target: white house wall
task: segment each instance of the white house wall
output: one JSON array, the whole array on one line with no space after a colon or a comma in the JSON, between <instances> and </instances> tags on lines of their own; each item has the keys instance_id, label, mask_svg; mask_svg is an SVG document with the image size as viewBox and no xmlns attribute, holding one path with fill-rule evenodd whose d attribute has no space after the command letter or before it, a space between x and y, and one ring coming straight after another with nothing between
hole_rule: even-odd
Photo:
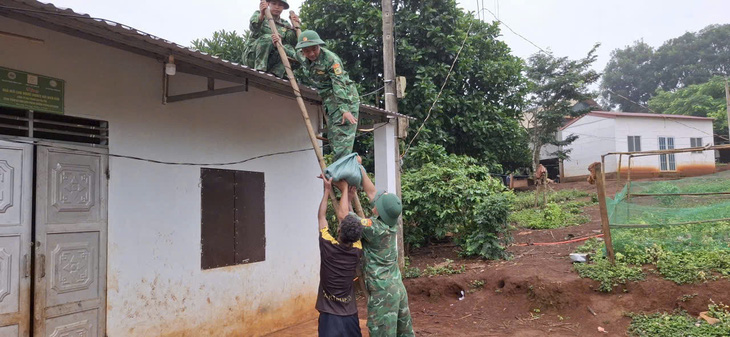
<instances>
[{"instance_id":1,"label":"white house wall","mask_svg":"<svg viewBox=\"0 0 730 337\"><path fill-rule=\"evenodd\" d=\"M641 136L641 151L659 150L659 137L674 137L674 147L678 149L691 147L690 138L701 137L704 145L714 145L713 129L711 120L659 118L617 117L616 122L616 147L618 151L623 152L628 151L628 136ZM691 175L713 173L715 169L714 151L698 152L675 154L677 172L683 175ZM659 156L634 157L631 164L632 174L647 175L657 175L660 170L660 160ZM628 161L625 157L622 161L622 172L626 172L628 168ZM614 161L619 159L615 157Z\"/></svg>"},{"instance_id":2,"label":"white house wall","mask_svg":"<svg viewBox=\"0 0 730 337\"><path fill-rule=\"evenodd\" d=\"M563 141L572 134L578 135L578 139L564 148L571 149L568 159L563 161L563 174L566 179L573 177L585 176L589 174L588 166L594 162L600 162L602 155L609 152L615 151L614 131L615 125L615 119L604 118L587 115L574 123L563 130L561 134ZM615 172L617 167L616 162L607 162L605 172Z\"/></svg>"},{"instance_id":3,"label":"white house wall","mask_svg":"<svg viewBox=\"0 0 730 337\"><path fill-rule=\"evenodd\" d=\"M266 189L266 260L262 262L203 271L201 267L201 204L200 167L162 165L120 158L109 158L110 175L108 208L109 228L107 329L109 337L156 336L256 336L314 317L319 264L316 212L323 188L315 176L319 170L314 154L308 151L265 158L224 168L265 172ZM0 30L43 40L43 44L0 36L0 66L56 77L66 81L66 114L110 121L110 152L174 162L229 162L273 152L309 148L310 144L295 101L252 88L248 92L161 105L161 64L154 60L1 17ZM174 76L172 89L181 92L193 87L205 89L205 78ZM315 117L317 109L311 108L310 113Z\"/></svg>"}]
</instances>

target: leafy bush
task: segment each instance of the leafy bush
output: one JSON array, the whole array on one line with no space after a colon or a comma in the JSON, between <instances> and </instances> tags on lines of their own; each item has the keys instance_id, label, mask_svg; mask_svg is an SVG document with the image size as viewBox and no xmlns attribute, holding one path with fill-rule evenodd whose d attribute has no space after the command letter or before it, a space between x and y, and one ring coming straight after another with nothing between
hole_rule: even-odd
<instances>
[{"instance_id":1,"label":"leafy bush","mask_svg":"<svg viewBox=\"0 0 730 337\"><path fill-rule=\"evenodd\" d=\"M480 204L476 208L473 221L469 222L465 226L463 235L458 240L461 244L462 250L461 254L467 256L479 256L490 259L499 259L507 257L506 251L502 248L512 240L508 230L507 221L509 214L510 203L512 195L508 192L497 194L489 196Z\"/></svg>"},{"instance_id":2,"label":"leafy bush","mask_svg":"<svg viewBox=\"0 0 730 337\"><path fill-rule=\"evenodd\" d=\"M491 177L488 167L480 164L474 159L468 156L444 155L445 151L435 150L436 156L428 157L424 154L419 154L434 146L428 145L419 145L415 150L417 154L410 169L402 174L402 186L405 227L405 241L412 246L419 247L452 235L465 250L467 255L479 255L486 258L504 257L503 237L507 235L507 215L509 211L513 194L506 189L500 180ZM438 160L438 162L426 162L426 160Z\"/></svg>"},{"instance_id":3,"label":"leafy bush","mask_svg":"<svg viewBox=\"0 0 730 337\"><path fill-rule=\"evenodd\" d=\"M685 312L678 312L674 314L663 313L649 314L630 314L632 321L629 327L628 332L630 336L645 337L653 336L672 337L683 337L687 336L700 337L711 337L730 336L730 313L727 306L720 304L718 305L713 303L709 306L709 313L712 317L720 319L720 322L713 325L709 324L703 320L699 320L690 316Z\"/></svg>"},{"instance_id":4,"label":"leafy bush","mask_svg":"<svg viewBox=\"0 0 730 337\"><path fill-rule=\"evenodd\" d=\"M599 290L603 292L611 292L616 285L625 284L629 281L636 281L644 279L644 275L640 267L631 266L623 262L617 261L614 266L606 258L600 258L591 263L584 263L575 264L574 268L582 278L589 278L600 282Z\"/></svg>"}]
</instances>

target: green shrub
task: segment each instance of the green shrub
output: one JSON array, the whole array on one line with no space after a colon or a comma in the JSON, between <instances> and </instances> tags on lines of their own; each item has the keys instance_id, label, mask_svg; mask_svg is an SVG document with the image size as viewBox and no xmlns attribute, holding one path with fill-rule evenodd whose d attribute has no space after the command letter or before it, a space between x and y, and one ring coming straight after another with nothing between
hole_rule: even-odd
<instances>
[{"instance_id":1,"label":"green shrub","mask_svg":"<svg viewBox=\"0 0 730 337\"><path fill-rule=\"evenodd\" d=\"M510 192L503 192L503 193L491 195L484 199L482 203L477 206L474 215L473 221L466 223L463 234L457 239L462 248L461 254L465 256L478 256L490 259L499 259L507 257L507 252L503 249L511 240L507 218L508 220L511 197Z\"/></svg>"},{"instance_id":2,"label":"green shrub","mask_svg":"<svg viewBox=\"0 0 730 337\"><path fill-rule=\"evenodd\" d=\"M466 255L479 255L487 258L504 257L504 246L500 244L501 237L508 235L506 218L509 211L513 194L507 190L500 180L491 177L488 167L481 165L473 158L466 156L448 155L444 157L442 153L435 156L440 162L425 162L435 158L420 154L414 161L413 168L403 173L402 178L405 242L414 247L419 247L444 238L451 234L455 237L455 241L468 251Z\"/></svg>"}]
</instances>

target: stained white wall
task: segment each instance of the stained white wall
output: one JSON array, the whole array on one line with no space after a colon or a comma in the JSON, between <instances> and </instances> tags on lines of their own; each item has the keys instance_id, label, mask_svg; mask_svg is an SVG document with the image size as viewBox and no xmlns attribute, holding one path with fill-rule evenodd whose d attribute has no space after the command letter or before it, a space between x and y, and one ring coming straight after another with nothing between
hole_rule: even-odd
<instances>
[{"instance_id":1,"label":"stained white wall","mask_svg":"<svg viewBox=\"0 0 730 337\"><path fill-rule=\"evenodd\" d=\"M200 167L163 165L110 157L108 283L108 337L155 336L249 336L258 335L313 317L319 266L316 213L321 194L321 184L315 177L319 170L314 153L309 151L261 159L225 168L265 172L266 187L266 262L201 271L200 226ZM272 152L309 148L310 144L295 101L252 88L248 92L161 105L161 64L155 60L0 17L0 30L44 40L43 44L0 36L0 66L56 77L66 81L66 114L110 121L110 152L169 161L212 162L234 161ZM177 92L205 89L206 79L178 75L173 78L173 90Z\"/></svg>"},{"instance_id":2,"label":"stained white wall","mask_svg":"<svg viewBox=\"0 0 730 337\"><path fill-rule=\"evenodd\" d=\"M695 137L701 137L704 145L714 145L713 129L711 120L662 118L616 117L616 149L621 152L628 151L628 136L641 136L641 151L659 150L659 137L673 137L675 149L691 147L690 138ZM677 171L703 169L707 171L714 170L714 151L698 152L675 154ZM638 169L659 171L660 167L660 156L633 157L631 166ZM622 162L622 171L628 168L628 162L626 158Z\"/></svg>"},{"instance_id":3,"label":"stained white wall","mask_svg":"<svg viewBox=\"0 0 730 337\"><path fill-rule=\"evenodd\" d=\"M594 162L600 162L603 154L615 151L616 147L614 131L616 126L614 119L586 115L573 124L562 130L561 135L563 140L567 139L572 133L579 137L571 144L563 148L572 150L569 154L569 159L563 161L563 173L565 178L589 175L588 166ZM605 172L615 172L617 167L616 162L607 161L606 164Z\"/></svg>"}]
</instances>

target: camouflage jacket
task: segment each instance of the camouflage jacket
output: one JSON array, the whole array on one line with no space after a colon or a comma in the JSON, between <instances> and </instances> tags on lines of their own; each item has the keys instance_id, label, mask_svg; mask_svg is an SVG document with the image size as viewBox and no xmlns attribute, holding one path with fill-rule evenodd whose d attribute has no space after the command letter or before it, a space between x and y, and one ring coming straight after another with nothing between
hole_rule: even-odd
<instances>
[{"instance_id":1,"label":"camouflage jacket","mask_svg":"<svg viewBox=\"0 0 730 337\"><path fill-rule=\"evenodd\" d=\"M342 112L345 111L353 112L352 110L359 106L360 100L355 86L342 66L342 62L338 56L333 52L321 46L321 51L318 59L312 62L305 58L301 52L298 52L294 55L302 66L305 77L305 83L316 88L323 99L325 104L334 108L333 110Z\"/></svg>"},{"instance_id":2,"label":"camouflage jacket","mask_svg":"<svg viewBox=\"0 0 730 337\"><path fill-rule=\"evenodd\" d=\"M259 22L260 10L255 11L250 20L250 36L247 41L250 45L260 38L263 37L267 39L266 43L272 43L271 38L272 32L266 18L260 21ZM286 20L280 17L277 21L275 21L279 35L282 37L283 44L287 44L293 46L297 45L297 37L292 25Z\"/></svg>"},{"instance_id":3,"label":"camouflage jacket","mask_svg":"<svg viewBox=\"0 0 730 337\"><path fill-rule=\"evenodd\" d=\"M382 220L377 217L360 220L363 225L362 242L364 258L364 275L369 288L373 288L378 289L387 286L392 281L401 281L401 275L398 264L397 239L397 228L386 225Z\"/></svg>"}]
</instances>

